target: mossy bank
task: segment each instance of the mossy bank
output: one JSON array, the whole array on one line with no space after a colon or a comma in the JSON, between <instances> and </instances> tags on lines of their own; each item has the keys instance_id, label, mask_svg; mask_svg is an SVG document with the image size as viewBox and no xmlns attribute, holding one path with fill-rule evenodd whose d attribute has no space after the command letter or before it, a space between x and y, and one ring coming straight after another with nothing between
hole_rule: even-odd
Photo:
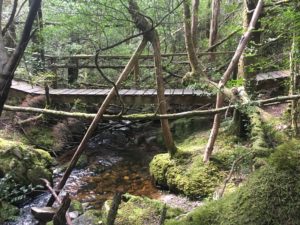
<instances>
[{"instance_id":1,"label":"mossy bank","mask_svg":"<svg viewBox=\"0 0 300 225\"><path fill-rule=\"evenodd\" d=\"M276 151L266 160L268 164L262 167L249 177L245 184L239 188L236 192L226 196L221 200L210 202L204 206L196 209L179 220L170 220L165 223L168 225L221 225L227 225L238 224L251 225L266 224L295 225L300 224L300 216L299 212L300 208L300 183L299 179L300 171L300 142L293 140L277 147Z\"/></svg>"}]
</instances>

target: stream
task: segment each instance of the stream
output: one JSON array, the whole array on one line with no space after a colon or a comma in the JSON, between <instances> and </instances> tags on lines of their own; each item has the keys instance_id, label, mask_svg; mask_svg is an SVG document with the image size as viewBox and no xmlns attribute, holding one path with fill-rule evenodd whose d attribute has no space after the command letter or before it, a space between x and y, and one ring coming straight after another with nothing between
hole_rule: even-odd
<instances>
[{"instance_id":1,"label":"stream","mask_svg":"<svg viewBox=\"0 0 300 225\"><path fill-rule=\"evenodd\" d=\"M97 134L91 139L85 152L86 157L83 164L72 171L71 175L66 184L62 192L67 192L71 195L73 199L80 201L83 205L84 209L101 209L102 205L107 199L111 199L116 192L129 193L135 195L158 199L174 207L182 208L187 211L199 206L201 202L190 201L186 198L178 195L171 194L166 191L161 191L155 186L149 173L149 163L155 154L161 153L158 145L154 143L155 138L153 127L141 128L143 129L132 132L131 128L120 126L120 129L108 130ZM4 224L7 225L33 225L38 223L30 213L30 208L34 206L39 207L45 206L50 194L45 193L38 196L21 209L21 214L17 221ZM62 176L65 166L61 166L71 159L72 152L68 152L63 156L59 158L59 165L54 168L54 183L57 183ZM142 132L144 135L140 144L135 141Z\"/></svg>"}]
</instances>

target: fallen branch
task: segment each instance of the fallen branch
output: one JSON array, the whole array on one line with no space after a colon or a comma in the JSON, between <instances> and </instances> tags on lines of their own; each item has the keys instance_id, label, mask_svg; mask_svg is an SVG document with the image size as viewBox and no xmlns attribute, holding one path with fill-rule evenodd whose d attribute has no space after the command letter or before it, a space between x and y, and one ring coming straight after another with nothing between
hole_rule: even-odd
<instances>
[{"instance_id":1,"label":"fallen branch","mask_svg":"<svg viewBox=\"0 0 300 225\"><path fill-rule=\"evenodd\" d=\"M117 214L119 207L119 206L121 203L122 193L118 192L114 195L111 206L108 213L107 220L107 225L114 225L114 224Z\"/></svg>"},{"instance_id":2,"label":"fallen branch","mask_svg":"<svg viewBox=\"0 0 300 225\"><path fill-rule=\"evenodd\" d=\"M69 199L68 201L68 197L65 198L65 200L63 199L62 201L61 199L57 194L55 190L52 187L49 181L45 179L41 179L45 184L45 185L51 193L59 204L60 204L64 203L64 207L63 208L67 208L68 209L70 204ZM72 225L71 219L67 211L67 209L64 214L65 214L67 224L70 225ZM55 215L59 214L60 209L61 210L62 206ZM69 201L69 204L66 203L68 203ZM65 195L67 196L69 195ZM68 207L66 207L67 205Z\"/></svg>"},{"instance_id":3,"label":"fallen branch","mask_svg":"<svg viewBox=\"0 0 300 225\"><path fill-rule=\"evenodd\" d=\"M187 111L178 113L164 114L163 115L155 113L137 114L124 115L120 116L116 115L103 115L103 119L108 120L132 120L130 121L139 120L159 120L163 118L166 119L176 119L197 116L203 116L214 115L218 113L222 113L229 109L234 109L242 106L251 105L256 105L261 106L271 104L278 104L292 100L296 100L300 99L300 94L296 95L280 96L268 99L252 101L248 103L240 104L236 104L224 107L207 110L199 110ZM76 118L92 120L97 114L92 114L76 112L57 111L55 110L37 108L29 107L22 107L6 105L4 107L5 112L6 111L18 112L41 113L56 116Z\"/></svg>"}]
</instances>

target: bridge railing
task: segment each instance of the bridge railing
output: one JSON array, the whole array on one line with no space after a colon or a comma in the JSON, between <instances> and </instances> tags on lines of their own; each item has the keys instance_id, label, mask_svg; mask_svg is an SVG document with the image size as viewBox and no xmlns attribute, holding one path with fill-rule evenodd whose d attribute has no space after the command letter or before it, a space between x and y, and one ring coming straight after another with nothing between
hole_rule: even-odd
<instances>
[{"instance_id":1,"label":"bridge railing","mask_svg":"<svg viewBox=\"0 0 300 225\"><path fill-rule=\"evenodd\" d=\"M94 62L95 55L90 55L80 54L78 55L59 56L51 55L45 55L47 62L46 64L48 68L58 75L58 70L74 69L72 70L88 69L92 70L97 68ZM166 76L166 80L172 77L179 77L189 70L189 63L187 53L162 53L163 64L163 68L169 74ZM139 59L132 72L134 74L133 78L133 83L136 88L151 78L149 75L154 67L153 59L154 55L150 55L141 55ZM100 68L110 70L116 70L118 71L124 68L131 56L129 55L99 55ZM221 52L198 52L197 54L198 58L201 58L201 61L205 62L204 56L205 57L214 55L214 58L220 56L224 57L226 55L231 56L235 51L223 51ZM174 67L178 67L175 72L168 70L169 66ZM115 73L114 71L109 73ZM208 59L205 60L208 62Z\"/></svg>"}]
</instances>

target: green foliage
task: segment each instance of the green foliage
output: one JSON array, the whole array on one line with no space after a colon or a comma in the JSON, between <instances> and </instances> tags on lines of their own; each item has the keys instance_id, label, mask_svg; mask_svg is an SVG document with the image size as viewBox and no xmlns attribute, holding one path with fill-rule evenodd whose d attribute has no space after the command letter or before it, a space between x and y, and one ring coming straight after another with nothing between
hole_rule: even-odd
<instances>
[{"instance_id":1,"label":"green foliage","mask_svg":"<svg viewBox=\"0 0 300 225\"><path fill-rule=\"evenodd\" d=\"M56 141L54 139L51 129L50 129L46 127L29 127L26 132L27 136L37 144L48 149L51 149ZM24 143L28 142L26 138Z\"/></svg>"},{"instance_id":2,"label":"green foliage","mask_svg":"<svg viewBox=\"0 0 300 225\"><path fill-rule=\"evenodd\" d=\"M228 88L239 87L244 85L244 79L242 78L241 78L234 80L230 80L226 83L226 87Z\"/></svg>"},{"instance_id":3,"label":"green foliage","mask_svg":"<svg viewBox=\"0 0 300 225\"><path fill-rule=\"evenodd\" d=\"M4 177L0 179L0 191L1 189L0 196L0 202L3 201L13 204L19 204L26 200L28 194L30 194L37 189L39 189L43 188L43 186L37 185L33 186L32 184L26 185L22 185L18 183L14 180L14 176L10 173L8 173Z\"/></svg>"},{"instance_id":4,"label":"green foliage","mask_svg":"<svg viewBox=\"0 0 300 225\"><path fill-rule=\"evenodd\" d=\"M228 225L237 224L250 225L265 224L296 225L300 223L300 217L299 213L300 207L300 196L299 192L300 186L300 182L298 178L299 172L299 143L293 140L289 143L284 144L278 147L275 152L270 158L270 165L265 166L253 174L238 191L225 197L218 201L210 202L204 206L196 209L183 218L177 221L171 220L166 223L168 225L182 224L191 225Z\"/></svg>"},{"instance_id":5,"label":"green foliage","mask_svg":"<svg viewBox=\"0 0 300 225\"><path fill-rule=\"evenodd\" d=\"M126 194L123 197L124 201L121 204L119 208L117 217L115 223L117 225L133 225L154 224L158 224L164 205L163 203L157 200L153 200L146 197L132 196L134 195ZM170 219L175 217L182 213L180 209L167 206L167 210L166 219ZM106 218L107 212L112 201L107 201L104 206L104 218Z\"/></svg>"},{"instance_id":6,"label":"green foliage","mask_svg":"<svg viewBox=\"0 0 300 225\"><path fill-rule=\"evenodd\" d=\"M19 213L19 209L16 207L10 204L0 200L0 224L2 224L7 221L10 221L15 220Z\"/></svg>"}]
</instances>

